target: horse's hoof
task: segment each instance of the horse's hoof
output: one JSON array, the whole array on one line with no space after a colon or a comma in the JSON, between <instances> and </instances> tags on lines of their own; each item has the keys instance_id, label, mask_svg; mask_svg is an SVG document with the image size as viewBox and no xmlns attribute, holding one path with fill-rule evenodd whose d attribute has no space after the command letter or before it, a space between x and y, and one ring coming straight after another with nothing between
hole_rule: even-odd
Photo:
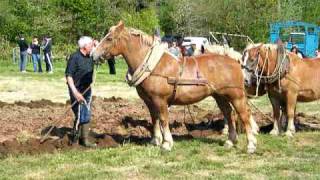
<instances>
[{"instance_id":1,"label":"horse's hoof","mask_svg":"<svg viewBox=\"0 0 320 180\"><path fill-rule=\"evenodd\" d=\"M229 126L225 126L222 131L222 133L223 135L227 135L229 130L228 127Z\"/></svg>"},{"instance_id":2,"label":"horse's hoof","mask_svg":"<svg viewBox=\"0 0 320 180\"><path fill-rule=\"evenodd\" d=\"M255 146L256 142L255 143L253 142L251 143L249 143L247 147L247 153L251 154L255 152L256 150L256 144Z\"/></svg>"},{"instance_id":3,"label":"horse's hoof","mask_svg":"<svg viewBox=\"0 0 320 180\"><path fill-rule=\"evenodd\" d=\"M228 140L224 143L224 147L228 149L232 148L234 145L232 142L233 141Z\"/></svg>"},{"instance_id":4,"label":"horse's hoof","mask_svg":"<svg viewBox=\"0 0 320 180\"><path fill-rule=\"evenodd\" d=\"M274 129L272 129L272 132L271 130L270 135L277 136L279 135L279 131Z\"/></svg>"},{"instance_id":5,"label":"horse's hoof","mask_svg":"<svg viewBox=\"0 0 320 180\"><path fill-rule=\"evenodd\" d=\"M285 132L285 135L290 138L292 138L294 133L292 131L288 130Z\"/></svg>"},{"instance_id":6,"label":"horse's hoof","mask_svg":"<svg viewBox=\"0 0 320 180\"><path fill-rule=\"evenodd\" d=\"M255 153L256 149L255 147L248 147L247 152L248 154L252 154Z\"/></svg>"},{"instance_id":7,"label":"horse's hoof","mask_svg":"<svg viewBox=\"0 0 320 180\"><path fill-rule=\"evenodd\" d=\"M152 139L150 143L156 146L160 146L162 142L160 138L154 138L156 137L152 138Z\"/></svg>"},{"instance_id":8,"label":"horse's hoof","mask_svg":"<svg viewBox=\"0 0 320 180\"><path fill-rule=\"evenodd\" d=\"M167 151L171 151L172 147L169 142L164 142L161 147L162 149Z\"/></svg>"}]
</instances>

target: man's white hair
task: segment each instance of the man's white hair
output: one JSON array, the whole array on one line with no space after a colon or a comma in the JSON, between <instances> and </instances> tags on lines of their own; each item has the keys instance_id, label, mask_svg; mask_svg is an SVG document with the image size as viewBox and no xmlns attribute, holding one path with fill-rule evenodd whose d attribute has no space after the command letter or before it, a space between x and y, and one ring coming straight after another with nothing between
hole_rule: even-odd
<instances>
[{"instance_id":1,"label":"man's white hair","mask_svg":"<svg viewBox=\"0 0 320 180\"><path fill-rule=\"evenodd\" d=\"M93 42L93 39L91 37L87 36L83 36L79 38L81 39L78 40L78 44L79 48L83 48L87 45Z\"/></svg>"}]
</instances>

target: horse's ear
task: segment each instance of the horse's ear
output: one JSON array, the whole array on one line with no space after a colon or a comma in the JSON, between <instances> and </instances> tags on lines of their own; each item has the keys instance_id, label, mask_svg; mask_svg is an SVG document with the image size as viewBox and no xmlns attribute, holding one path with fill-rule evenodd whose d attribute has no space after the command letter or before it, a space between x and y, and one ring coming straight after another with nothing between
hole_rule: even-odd
<instances>
[{"instance_id":1,"label":"horse's ear","mask_svg":"<svg viewBox=\"0 0 320 180\"><path fill-rule=\"evenodd\" d=\"M255 45L254 44L253 42L249 41L246 42L246 47L251 46Z\"/></svg>"},{"instance_id":2,"label":"horse's ear","mask_svg":"<svg viewBox=\"0 0 320 180\"><path fill-rule=\"evenodd\" d=\"M121 31L122 30L124 29L124 25L123 21L120 20L117 26L117 29Z\"/></svg>"}]
</instances>

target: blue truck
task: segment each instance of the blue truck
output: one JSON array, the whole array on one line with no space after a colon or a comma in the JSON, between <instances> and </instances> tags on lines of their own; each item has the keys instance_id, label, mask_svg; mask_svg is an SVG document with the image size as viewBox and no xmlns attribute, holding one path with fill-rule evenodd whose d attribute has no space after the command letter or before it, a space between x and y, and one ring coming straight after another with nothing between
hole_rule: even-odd
<instances>
[{"instance_id":1,"label":"blue truck","mask_svg":"<svg viewBox=\"0 0 320 180\"><path fill-rule=\"evenodd\" d=\"M276 43L279 39L286 44L286 47L289 51L293 46L297 46L300 51L304 53L305 56L310 57L315 57L315 52L318 48L319 44L319 35L320 29L317 25L299 21L287 21L285 22L281 22L271 23L270 26L270 42L272 43Z\"/></svg>"}]
</instances>

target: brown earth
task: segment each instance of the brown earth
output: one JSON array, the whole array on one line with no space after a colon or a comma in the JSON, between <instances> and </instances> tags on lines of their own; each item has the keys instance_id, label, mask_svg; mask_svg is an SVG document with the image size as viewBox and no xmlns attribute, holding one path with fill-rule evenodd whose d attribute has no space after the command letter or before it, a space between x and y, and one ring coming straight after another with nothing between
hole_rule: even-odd
<instances>
[{"instance_id":1,"label":"brown earth","mask_svg":"<svg viewBox=\"0 0 320 180\"><path fill-rule=\"evenodd\" d=\"M68 104L56 103L46 100L26 102L16 102L11 104L0 102L0 120L1 124L0 133L0 155L15 154L25 153L26 154L35 154L45 152L52 152L73 149L86 149L78 145L70 145L69 140L73 119L73 115ZM152 126L148 111L144 104L140 101L136 102L132 102L119 98L94 98L92 108L92 118L90 138L97 143L99 148L111 147L115 147L125 142L131 142L141 144L150 142L151 134ZM192 118L185 107L171 107L169 116L170 122L170 126L174 139L186 139L202 137L219 136L223 127L223 116L219 110L208 111L195 105L190 106ZM306 122L313 123L317 128L320 122L316 117L306 115L302 113L298 113L296 119L297 125L302 124L297 129L313 129L304 127L302 122ZM270 121L260 113L255 113L255 118L263 133L271 130L272 126ZM48 130L53 125L54 127L48 139L40 144L40 139Z\"/></svg>"}]
</instances>

